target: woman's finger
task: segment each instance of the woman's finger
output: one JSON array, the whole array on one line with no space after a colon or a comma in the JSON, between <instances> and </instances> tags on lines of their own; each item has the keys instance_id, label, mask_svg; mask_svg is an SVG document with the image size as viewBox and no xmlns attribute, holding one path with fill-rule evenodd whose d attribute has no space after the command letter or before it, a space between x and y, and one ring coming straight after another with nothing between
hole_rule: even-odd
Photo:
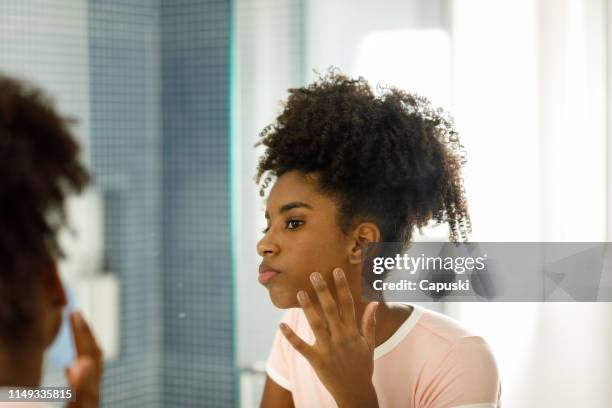
<instances>
[{"instance_id":1,"label":"woman's finger","mask_svg":"<svg viewBox=\"0 0 612 408\"><path fill-rule=\"evenodd\" d=\"M317 342L326 343L329 339L330 334L326 323L322 316L317 311L311 301L309 296L306 291L300 290L297 295L297 298L300 305L315 336Z\"/></svg>"},{"instance_id":2,"label":"woman's finger","mask_svg":"<svg viewBox=\"0 0 612 408\"><path fill-rule=\"evenodd\" d=\"M96 388L93 383L95 379L95 364L90 357L81 357L76 359L70 367L66 367L65 372L66 378L72 389L80 393L85 390L95 389Z\"/></svg>"},{"instance_id":3,"label":"woman's finger","mask_svg":"<svg viewBox=\"0 0 612 408\"><path fill-rule=\"evenodd\" d=\"M281 322L280 329L282 333L287 340L294 348L297 351L307 359L311 365L313 365L315 354L313 347L300 338L287 324Z\"/></svg>"},{"instance_id":4,"label":"woman's finger","mask_svg":"<svg viewBox=\"0 0 612 408\"><path fill-rule=\"evenodd\" d=\"M379 304L378 302L372 302L367 305L362 318L361 327L362 334L365 338L368 345L371 350L374 350L375 346L375 327L376 323L375 316L377 308Z\"/></svg>"},{"instance_id":5,"label":"woman's finger","mask_svg":"<svg viewBox=\"0 0 612 408\"><path fill-rule=\"evenodd\" d=\"M340 268L336 268L333 272L341 318L342 323L351 330L357 330L357 326L355 316L354 301L343 270Z\"/></svg>"},{"instance_id":6,"label":"woman's finger","mask_svg":"<svg viewBox=\"0 0 612 408\"><path fill-rule=\"evenodd\" d=\"M89 326L83 317L80 312L73 312L70 317L70 320L77 356L90 356L98 369L101 364L102 358L102 353Z\"/></svg>"},{"instance_id":7,"label":"woman's finger","mask_svg":"<svg viewBox=\"0 0 612 408\"><path fill-rule=\"evenodd\" d=\"M65 373L67 381L74 393L75 399L68 404L68 408L95 408L99 406L100 386L100 377L95 364L92 358L88 356L83 356L77 358L71 367L65 369Z\"/></svg>"},{"instance_id":8,"label":"woman's finger","mask_svg":"<svg viewBox=\"0 0 612 408\"><path fill-rule=\"evenodd\" d=\"M331 294L325 281L320 273L315 272L310 275L310 279L316 293L318 300L332 337L338 335L342 330L338 308L336 303Z\"/></svg>"}]
</instances>

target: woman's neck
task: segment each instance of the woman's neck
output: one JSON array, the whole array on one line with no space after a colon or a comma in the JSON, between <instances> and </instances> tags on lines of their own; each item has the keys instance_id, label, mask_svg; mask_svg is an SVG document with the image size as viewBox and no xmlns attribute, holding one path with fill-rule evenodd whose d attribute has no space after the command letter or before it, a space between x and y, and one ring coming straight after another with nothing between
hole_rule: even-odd
<instances>
[{"instance_id":1,"label":"woman's neck","mask_svg":"<svg viewBox=\"0 0 612 408\"><path fill-rule=\"evenodd\" d=\"M9 347L2 345L0 347L0 387L14 386L27 387L36 387L40 386L44 353L42 349L31 347L31 348L15 346Z\"/></svg>"},{"instance_id":2,"label":"woman's neck","mask_svg":"<svg viewBox=\"0 0 612 408\"><path fill-rule=\"evenodd\" d=\"M376 312L375 345L378 346L390 338L412 313L413 309L411 306L400 304L392 304L381 302L380 301ZM360 266L356 266L350 273L349 286L353 296L355 307L355 316L358 327L361 328L361 323L364 311L369 302L363 302L361 299L361 270Z\"/></svg>"},{"instance_id":3,"label":"woman's neck","mask_svg":"<svg viewBox=\"0 0 612 408\"><path fill-rule=\"evenodd\" d=\"M413 310L411 306L399 304L388 304L380 301L376 313L375 346L377 347L387 341L410 316ZM368 302L363 303L358 301L355 306L355 313L358 325L361 327L361 320Z\"/></svg>"}]
</instances>

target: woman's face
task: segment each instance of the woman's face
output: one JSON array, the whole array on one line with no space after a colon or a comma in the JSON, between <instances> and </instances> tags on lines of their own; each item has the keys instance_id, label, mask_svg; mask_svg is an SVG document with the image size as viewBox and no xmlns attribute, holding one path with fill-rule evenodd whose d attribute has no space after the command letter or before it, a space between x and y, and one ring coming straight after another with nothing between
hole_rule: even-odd
<instances>
[{"instance_id":1,"label":"woman's face","mask_svg":"<svg viewBox=\"0 0 612 408\"><path fill-rule=\"evenodd\" d=\"M316 271L322 274L327 283L333 288L331 275L334 268L340 267L347 271L349 266L349 241L337 223L337 206L333 200L317 191L314 177L309 177L293 170L279 177L270 192L267 202L266 218L268 227L264 235L257 245L257 251L263 259L259 272L259 280L269 291L273 304L280 308L299 307L296 297L298 290L306 290L313 300L315 297L309 278L310 274Z\"/></svg>"}]
</instances>

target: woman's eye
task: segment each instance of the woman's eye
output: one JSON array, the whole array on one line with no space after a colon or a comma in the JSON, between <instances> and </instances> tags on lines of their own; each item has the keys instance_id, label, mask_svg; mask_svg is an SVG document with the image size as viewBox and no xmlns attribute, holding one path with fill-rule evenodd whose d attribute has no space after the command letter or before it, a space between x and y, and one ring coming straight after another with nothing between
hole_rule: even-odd
<instances>
[{"instance_id":1,"label":"woman's eye","mask_svg":"<svg viewBox=\"0 0 612 408\"><path fill-rule=\"evenodd\" d=\"M295 229L299 227L303 224L303 221L299 220L292 219L287 222L287 228L290 229Z\"/></svg>"},{"instance_id":2,"label":"woman's eye","mask_svg":"<svg viewBox=\"0 0 612 408\"><path fill-rule=\"evenodd\" d=\"M266 234L269 230L270 227L269 226L265 228L261 231L263 232L261 233Z\"/></svg>"}]
</instances>

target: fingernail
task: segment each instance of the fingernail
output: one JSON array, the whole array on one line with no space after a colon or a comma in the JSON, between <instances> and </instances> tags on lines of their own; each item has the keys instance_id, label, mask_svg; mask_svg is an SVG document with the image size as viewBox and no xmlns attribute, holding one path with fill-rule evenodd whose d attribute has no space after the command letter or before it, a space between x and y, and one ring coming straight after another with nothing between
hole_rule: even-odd
<instances>
[{"instance_id":1,"label":"fingernail","mask_svg":"<svg viewBox=\"0 0 612 408\"><path fill-rule=\"evenodd\" d=\"M344 273L342 269L338 268L337 268L333 270L334 276L337 280L340 280L344 278Z\"/></svg>"},{"instance_id":2,"label":"fingernail","mask_svg":"<svg viewBox=\"0 0 612 408\"><path fill-rule=\"evenodd\" d=\"M281 323L280 326L281 330L285 331L286 330L288 326L284 323Z\"/></svg>"},{"instance_id":3,"label":"fingernail","mask_svg":"<svg viewBox=\"0 0 612 408\"><path fill-rule=\"evenodd\" d=\"M308 300L308 296L306 292L302 290L300 290L297 295L299 303L303 306L307 304Z\"/></svg>"},{"instance_id":4,"label":"fingernail","mask_svg":"<svg viewBox=\"0 0 612 408\"><path fill-rule=\"evenodd\" d=\"M76 324L80 326L83 322L83 318L80 312L77 311L73 313L74 319Z\"/></svg>"},{"instance_id":5,"label":"fingernail","mask_svg":"<svg viewBox=\"0 0 612 408\"><path fill-rule=\"evenodd\" d=\"M317 272L315 272L310 275L311 282L316 285L318 285L320 284L322 280L322 276Z\"/></svg>"}]
</instances>

